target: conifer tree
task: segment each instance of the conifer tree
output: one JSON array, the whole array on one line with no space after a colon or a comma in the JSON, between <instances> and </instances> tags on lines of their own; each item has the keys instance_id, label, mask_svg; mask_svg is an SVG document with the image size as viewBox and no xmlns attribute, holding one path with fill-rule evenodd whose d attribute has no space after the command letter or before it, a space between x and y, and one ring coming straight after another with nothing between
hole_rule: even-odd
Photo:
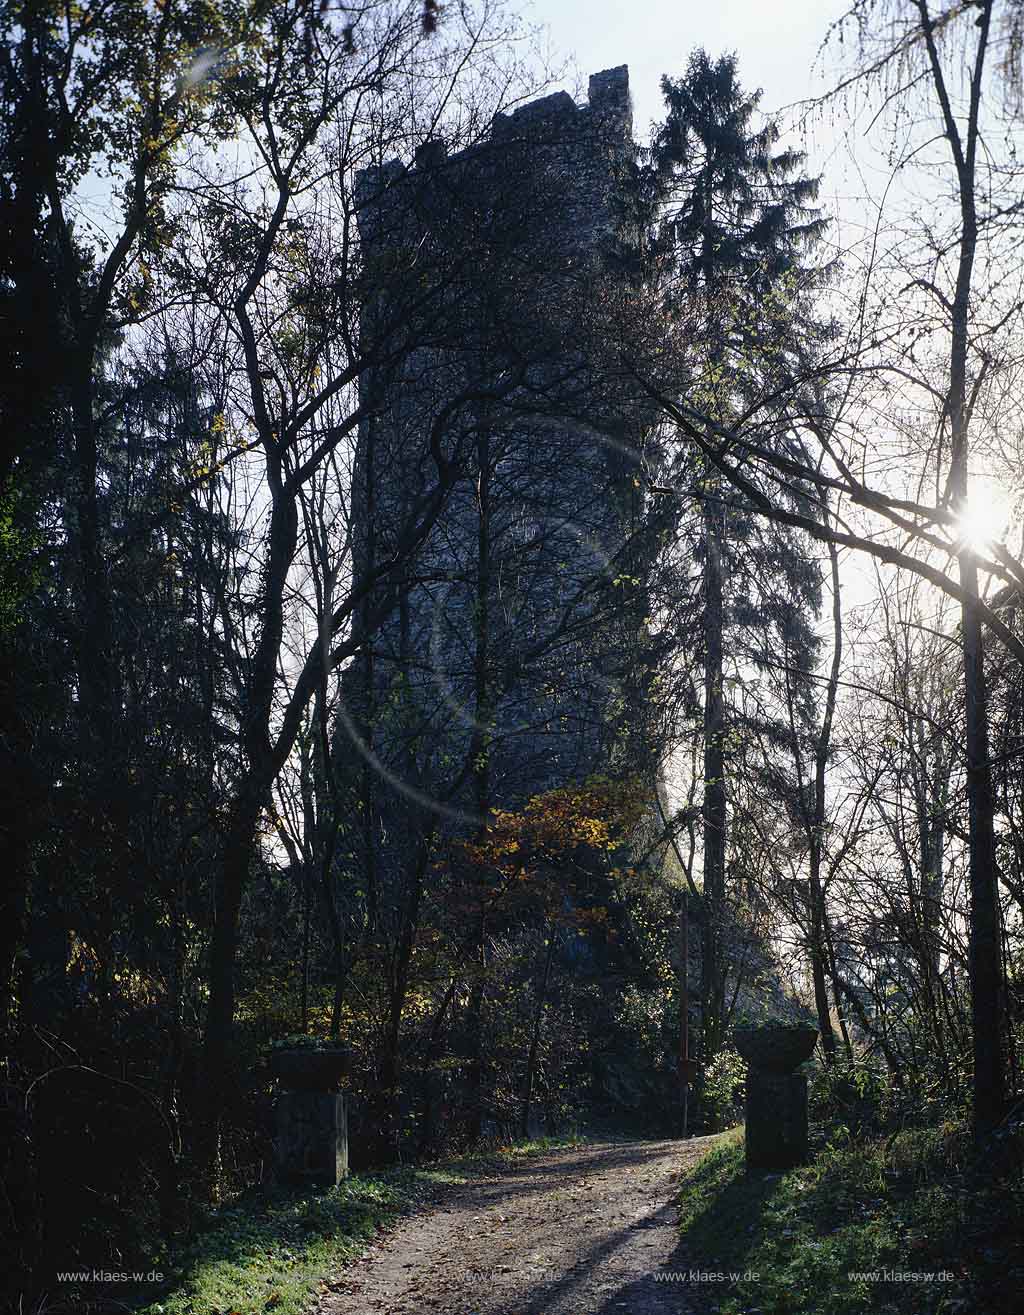
<instances>
[{"instance_id":1,"label":"conifer tree","mask_svg":"<svg viewBox=\"0 0 1024 1315\"><path fill-rule=\"evenodd\" d=\"M803 173L804 154L779 146L780 128L771 120L758 121L760 92L746 93L738 82L736 57L730 53L713 60L700 48L691 55L684 76L661 80L667 115L653 139L647 185L661 223L657 254L667 286L667 305L703 329L693 347L688 401L720 427L735 429L754 398L761 398L822 337L808 304L825 271L811 257L828 223L813 206L819 182ZM703 1033L705 1061L719 1048L728 1019L721 937L726 889L728 747L736 718L726 705L726 639L741 665L766 671L779 645L811 662L816 644L812 622L819 591L818 575L793 537L776 527L762 527L697 454L686 450L677 458L676 485L688 487L700 514L687 533L703 574L703 850L706 915L704 931ZM796 441L785 416L769 411L768 432L760 410L758 441L784 447Z\"/></svg>"}]
</instances>

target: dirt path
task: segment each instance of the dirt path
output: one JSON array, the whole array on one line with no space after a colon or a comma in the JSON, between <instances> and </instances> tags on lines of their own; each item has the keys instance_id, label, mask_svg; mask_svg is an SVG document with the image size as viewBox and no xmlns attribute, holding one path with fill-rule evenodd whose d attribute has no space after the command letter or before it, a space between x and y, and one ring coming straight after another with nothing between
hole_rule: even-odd
<instances>
[{"instance_id":1,"label":"dirt path","mask_svg":"<svg viewBox=\"0 0 1024 1315\"><path fill-rule=\"evenodd\" d=\"M709 1137L680 1142L595 1143L526 1160L514 1168L453 1190L438 1206L407 1219L331 1283L317 1310L319 1315L497 1315L698 1315L712 1308L708 1286L699 1282L656 1280L655 1275L687 1272L701 1264L680 1246L673 1197L681 1172L702 1156L717 1140Z\"/></svg>"}]
</instances>

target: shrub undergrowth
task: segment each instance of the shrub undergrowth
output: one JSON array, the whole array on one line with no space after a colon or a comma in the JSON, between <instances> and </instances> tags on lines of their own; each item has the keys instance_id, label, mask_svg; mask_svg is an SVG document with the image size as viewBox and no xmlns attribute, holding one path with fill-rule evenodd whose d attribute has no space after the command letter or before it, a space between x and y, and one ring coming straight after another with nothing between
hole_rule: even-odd
<instances>
[{"instance_id":1,"label":"shrub undergrowth","mask_svg":"<svg viewBox=\"0 0 1024 1315\"><path fill-rule=\"evenodd\" d=\"M694 1265L743 1276L718 1293L722 1315L862 1315L869 1310L875 1315L1006 1315L1018 1311L1024 1272L1024 1250L1020 1221L1024 1215L1018 1129L1009 1129L981 1155L973 1148L965 1122L952 1120L933 1128L907 1128L891 1134L853 1133L844 1124L816 1132L818 1144L809 1164L781 1175L746 1174L742 1128L728 1134L685 1180L679 1201L684 1250Z\"/></svg>"}]
</instances>

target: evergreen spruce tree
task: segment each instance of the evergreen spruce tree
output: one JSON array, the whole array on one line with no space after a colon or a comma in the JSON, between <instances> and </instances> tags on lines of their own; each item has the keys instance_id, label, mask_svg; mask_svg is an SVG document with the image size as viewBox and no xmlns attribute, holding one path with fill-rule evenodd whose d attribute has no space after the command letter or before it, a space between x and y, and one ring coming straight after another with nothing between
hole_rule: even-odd
<instances>
[{"instance_id":1,"label":"evergreen spruce tree","mask_svg":"<svg viewBox=\"0 0 1024 1315\"><path fill-rule=\"evenodd\" d=\"M670 306L704 329L694 347L688 404L719 429L735 431L740 419L782 377L791 378L822 333L809 304L826 271L811 256L828 223L813 206L819 183L802 172L803 153L778 147L780 132L774 121L758 121L759 92L746 94L738 81L736 56L728 54L714 61L700 48L691 55L684 76L661 80L667 114L653 142L647 184L661 222L658 252ZM723 485L701 456L689 450L678 457L675 486L688 488L699 514L686 532L702 569L703 755L704 979L702 997L704 1060L710 1060L721 1045L728 1018L723 932L726 892L728 750L739 719L726 698L726 646L737 665L768 673L780 651L808 666L816 648L813 620L819 597L819 575L793 536L777 526L766 526ZM786 417L761 407L757 412L757 441L778 446L797 442ZM808 507L806 491L794 487L790 494Z\"/></svg>"}]
</instances>

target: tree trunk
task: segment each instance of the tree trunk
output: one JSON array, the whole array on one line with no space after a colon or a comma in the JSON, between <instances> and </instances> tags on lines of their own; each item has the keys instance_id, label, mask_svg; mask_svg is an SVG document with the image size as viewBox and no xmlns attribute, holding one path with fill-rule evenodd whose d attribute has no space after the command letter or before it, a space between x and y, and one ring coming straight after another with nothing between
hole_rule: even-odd
<instances>
[{"instance_id":1,"label":"tree trunk","mask_svg":"<svg viewBox=\"0 0 1024 1315\"><path fill-rule=\"evenodd\" d=\"M210 953L208 1010L204 1035L202 1087L200 1097L200 1124L197 1149L200 1168L214 1197L218 1191L217 1176L221 1121L230 1097L230 1054L235 1005L235 967L240 906L255 848L263 792L252 788L251 781L240 790L224 840L224 852L216 881L216 904Z\"/></svg>"},{"instance_id":2,"label":"tree trunk","mask_svg":"<svg viewBox=\"0 0 1024 1315\"><path fill-rule=\"evenodd\" d=\"M434 1063L439 1053L442 1030L444 1019L455 995L459 980L458 976L453 976L433 1020L428 1041L424 1051L423 1062L425 1078L424 1107L418 1146L418 1156L423 1157L433 1144L435 1129L435 1097L438 1084Z\"/></svg>"},{"instance_id":3,"label":"tree trunk","mask_svg":"<svg viewBox=\"0 0 1024 1315\"><path fill-rule=\"evenodd\" d=\"M965 547L958 557L960 583L966 595L961 608L966 719L967 788L969 808L970 964L973 1060L973 1117L975 1136L982 1137L1001 1121L1004 1105L1000 942L994 832L994 802L988 744L988 715L977 564L974 554ZM915 0L935 91L957 177L961 224L955 292L950 309L951 336L949 382L944 418L949 418L950 458L947 494L955 510L966 507L968 496L969 414L967 394L971 291L978 236L976 161L979 140L984 67L989 40L992 4L980 4L965 123L955 112L935 39L935 25L926 0Z\"/></svg>"},{"instance_id":4,"label":"tree trunk","mask_svg":"<svg viewBox=\"0 0 1024 1315\"><path fill-rule=\"evenodd\" d=\"M480 922L481 926L476 945L476 961L473 966L473 975L467 1019L467 1039L469 1060L467 1078L466 1134L470 1144L478 1143L482 1136L483 1124L483 1011L485 995L486 957L485 930L481 914Z\"/></svg>"},{"instance_id":5,"label":"tree trunk","mask_svg":"<svg viewBox=\"0 0 1024 1315\"><path fill-rule=\"evenodd\" d=\"M379 1133L382 1152L389 1158L397 1158L400 1151L401 1125L399 1105L399 1092L401 1072L401 1033L404 1008L408 995L411 964L418 927L424 877L429 857L433 833L421 837L419 852L416 857L389 996L389 1009L384 1050L379 1071L381 1116Z\"/></svg>"},{"instance_id":6,"label":"tree trunk","mask_svg":"<svg viewBox=\"0 0 1024 1315\"><path fill-rule=\"evenodd\" d=\"M98 492L98 455L93 408L93 354L87 351L72 382L72 404L75 464L74 516L80 587L78 602L81 630L79 669L81 707L79 715L79 724L83 739L83 756L86 763L101 762L109 750L112 732L117 723L110 656L110 608L101 540Z\"/></svg>"},{"instance_id":7,"label":"tree trunk","mask_svg":"<svg viewBox=\"0 0 1024 1315\"><path fill-rule=\"evenodd\" d=\"M685 887L682 891L679 932L680 965L679 970L680 1018L679 1075L682 1137L688 1137L690 1066L689 1007L689 906L688 893Z\"/></svg>"},{"instance_id":8,"label":"tree trunk","mask_svg":"<svg viewBox=\"0 0 1024 1315\"><path fill-rule=\"evenodd\" d=\"M541 982L537 995L524 1084L523 1106L521 1120L521 1135L525 1140L529 1135L529 1127L537 1054L544 1008L546 1000L555 940L553 925L549 928L548 941Z\"/></svg>"},{"instance_id":9,"label":"tree trunk","mask_svg":"<svg viewBox=\"0 0 1024 1315\"><path fill-rule=\"evenodd\" d=\"M822 724L815 748L814 806L810 830L809 883L810 918L810 951L816 1008L826 1065L831 1066L835 1063L836 1045L826 984L826 938L827 912L821 876L824 836L827 817L826 806L827 769L831 745L831 736L842 658L842 624L841 591L837 548L829 543L831 567L833 638L833 652Z\"/></svg>"},{"instance_id":10,"label":"tree trunk","mask_svg":"<svg viewBox=\"0 0 1024 1315\"><path fill-rule=\"evenodd\" d=\"M972 1042L974 1065L974 1124L976 1135L983 1136L1000 1122L1004 1108L1001 977L1001 952L995 855L994 802L988 744L987 695L984 668L984 653L980 620L975 607L964 605L962 616L964 672L966 701L971 912L970 921L970 972L972 1011ZM967 554L960 558L961 582L976 595L978 585L975 561Z\"/></svg>"},{"instance_id":11,"label":"tree trunk","mask_svg":"<svg viewBox=\"0 0 1024 1315\"><path fill-rule=\"evenodd\" d=\"M724 1017L724 966L721 959L722 921L725 889L726 803L724 740L725 720L723 680L723 581L722 548L724 536L724 518L718 501L704 502L705 563L704 637L705 643L704 702L704 727L703 873L706 917L703 926L703 1060L706 1065L721 1046ZM717 499L717 484L710 496Z\"/></svg>"},{"instance_id":12,"label":"tree trunk","mask_svg":"<svg viewBox=\"0 0 1024 1315\"><path fill-rule=\"evenodd\" d=\"M490 670L490 599L491 567L490 444L486 427L482 425L477 445L477 565L475 607L474 695L474 726L469 748L477 822L477 834L480 839L486 830L490 805L490 743L491 701ZM479 912L476 922L477 939L472 949L476 970L471 991L468 1021L469 1072L467 1132L471 1142L479 1141L482 1133L483 1111L483 1011L486 994L486 891L481 877L474 873Z\"/></svg>"}]
</instances>

